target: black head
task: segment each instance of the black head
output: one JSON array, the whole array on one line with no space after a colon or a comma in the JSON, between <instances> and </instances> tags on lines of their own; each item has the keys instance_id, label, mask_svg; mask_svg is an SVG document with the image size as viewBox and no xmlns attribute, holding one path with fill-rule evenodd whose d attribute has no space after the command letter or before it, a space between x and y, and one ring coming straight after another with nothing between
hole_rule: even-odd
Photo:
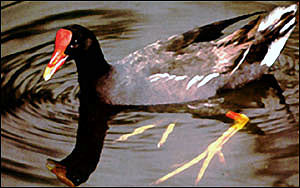
<instances>
[{"instance_id":1,"label":"black head","mask_svg":"<svg viewBox=\"0 0 300 188\"><path fill-rule=\"evenodd\" d=\"M73 59L77 57L78 56L82 56L82 54L87 54L89 50L96 47L100 47L95 35L94 36L93 32L82 26L76 24L74 25L67 26L63 28L61 28L72 32L72 37L70 42L65 51L65 55L69 55L69 59Z\"/></svg>"},{"instance_id":2,"label":"black head","mask_svg":"<svg viewBox=\"0 0 300 188\"><path fill-rule=\"evenodd\" d=\"M77 65L78 72L82 71L85 69L101 69L101 67L96 67L98 63L106 64L105 60L96 37L93 32L82 26L76 24L68 26L62 28L57 31L55 41L55 49L52 56L50 61L46 68L43 76L46 81L50 79L53 75L60 67L66 60L70 60L74 59Z\"/></svg>"}]
</instances>

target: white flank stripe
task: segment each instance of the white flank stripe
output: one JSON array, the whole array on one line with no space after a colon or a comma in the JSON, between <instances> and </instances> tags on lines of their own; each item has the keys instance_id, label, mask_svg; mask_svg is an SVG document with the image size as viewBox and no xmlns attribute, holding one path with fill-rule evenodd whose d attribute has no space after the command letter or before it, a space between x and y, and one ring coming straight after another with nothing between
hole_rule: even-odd
<instances>
[{"instance_id":1,"label":"white flank stripe","mask_svg":"<svg viewBox=\"0 0 300 188\"><path fill-rule=\"evenodd\" d=\"M197 75L193 77L188 83L186 89L187 90L194 84L199 81L204 77L203 75L201 76Z\"/></svg>"},{"instance_id":2,"label":"white flank stripe","mask_svg":"<svg viewBox=\"0 0 300 188\"><path fill-rule=\"evenodd\" d=\"M182 80L186 78L187 78L186 74L185 76L178 76L174 79L177 81Z\"/></svg>"},{"instance_id":3,"label":"white flank stripe","mask_svg":"<svg viewBox=\"0 0 300 188\"><path fill-rule=\"evenodd\" d=\"M175 75L170 75L167 79L167 81L171 79L173 79L177 76Z\"/></svg>"},{"instance_id":4,"label":"white flank stripe","mask_svg":"<svg viewBox=\"0 0 300 188\"><path fill-rule=\"evenodd\" d=\"M154 82L160 79L161 78L158 77L151 79L150 82Z\"/></svg>"},{"instance_id":5,"label":"white flank stripe","mask_svg":"<svg viewBox=\"0 0 300 188\"><path fill-rule=\"evenodd\" d=\"M170 75L167 73L162 73L164 74L159 73L157 74L156 74L149 76L150 80L150 82L154 82L162 78L168 77Z\"/></svg>"},{"instance_id":6,"label":"white flank stripe","mask_svg":"<svg viewBox=\"0 0 300 188\"><path fill-rule=\"evenodd\" d=\"M170 74L166 73L161 74L163 73L158 73L150 76L148 77L151 79L157 77L162 77L163 78L168 76Z\"/></svg>"},{"instance_id":7,"label":"white flank stripe","mask_svg":"<svg viewBox=\"0 0 300 188\"><path fill-rule=\"evenodd\" d=\"M175 79L177 81L182 80L188 77L186 75L182 76L170 75L167 73L159 73L149 76L150 82L154 82L157 81L162 78L167 78L166 81L173 79Z\"/></svg>"},{"instance_id":8,"label":"white flank stripe","mask_svg":"<svg viewBox=\"0 0 300 188\"><path fill-rule=\"evenodd\" d=\"M203 79L197 86L198 88L204 85L212 79L220 75L218 74L220 73L214 73L210 74Z\"/></svg>"}]
</instances>

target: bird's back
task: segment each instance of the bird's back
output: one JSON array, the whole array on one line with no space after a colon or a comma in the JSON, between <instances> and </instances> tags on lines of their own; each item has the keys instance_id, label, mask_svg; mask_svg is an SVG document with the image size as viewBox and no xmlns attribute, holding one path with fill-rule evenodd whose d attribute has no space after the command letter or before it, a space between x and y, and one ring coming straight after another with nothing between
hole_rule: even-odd
<instances>
[{"instance_id":1,"label":"bird's back","mask_svg":"<svg viewBox=\"0 0 300 188\"><path fill-rule=\"evenodd\" d=\"M267 50L275 44L278 46L280 52L294 27L295 21L292 20L297 9L296 4L284 9L280 7L271 12L266 18L258 16L246 25L241 28L230 35L217 40L222 34L222 30L232 24L244 19L262 13L259 12L213 23L205 26L194 29L180 35L175 35L163 41L158 41L145 47L129 55L123 59L113 64L113 69L103 85L96 88L100 91L106 90L106 101L112 104L131 105L148 105L178 103L206 99L215 95L218 90L224 88L234 89L256 79L260 78L279 55L278 50ZM270 52L275 56L270 65L266 65L266 58L270 58ZM270 17L275 14L278 18ZM268 27L264 26L268 23Z\"/></svg>"}]
</instances>

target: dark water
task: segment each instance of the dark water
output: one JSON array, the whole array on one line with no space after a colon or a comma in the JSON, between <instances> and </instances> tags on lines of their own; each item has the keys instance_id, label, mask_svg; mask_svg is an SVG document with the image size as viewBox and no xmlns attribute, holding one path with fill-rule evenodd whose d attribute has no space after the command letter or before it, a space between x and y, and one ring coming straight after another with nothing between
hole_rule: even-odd
<instances>
[{"instance_id":1,"label":"dark water","mask_svg":"<svg viewBox=\"0 0 300 188\"><path fill-rule=\"evenodd\" d=\"M77 97L78 91L76 68L74 62L68 62L55 74L54 78L47 82L42 79L43 70L48 62L54 47L53 42L56 32L60 27L75 23L85 25L94 31L100 41L105 57L109 62L113 62L153 42L207 23L256 11L273 9L276 5L291 4L287 2L266 3L260 2L220 2L216 3L202 2L52 2L23 2L17 3L1 2L1 186L63 186L46 168L45 163L47 158L61 159L70 153L74 145L77 126L79 101ZM120 112L110 123L110 128L106 137L100 162L96 170L84 186L148 186L159 178L175 169L174 165L190 160L200 153L232 124L223 114L228 110L239 110L251 119L246 128L236 134L223 148L226 163L222 164L215 156L198 186L299 186L299 24L298 24L281 55L270 71L275 76L283 90L287 105L281 105L275 91L262 82L256 82L236 91L225 93L212 100L197 104L203 107L203 111L188 113L180 113L181 109L175 108L172 113L167 113L143 110ZM194 181L201 166L198 164L161 184L161 186L194 186ZM124 134L132 132L136 127L155 123L155 127L124 142L113 143L115 139ZM159 150L156 146L168 124L176 122L175 128L164 145ZM238 25L225 32L229 33L240 26Z\"/></svg>"}]
</instances>

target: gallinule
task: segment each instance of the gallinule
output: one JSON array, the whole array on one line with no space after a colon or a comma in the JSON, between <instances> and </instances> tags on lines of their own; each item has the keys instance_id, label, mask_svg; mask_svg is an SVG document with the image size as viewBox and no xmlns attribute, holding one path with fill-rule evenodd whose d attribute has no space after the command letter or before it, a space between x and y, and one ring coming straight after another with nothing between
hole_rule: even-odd
<instances>
[{"instance_id":1,"label":"gallinule","mask_svg":"<svg viewBox=\"0 0 300 188\"><path fill-rule=\"evenodd\" d=\"M206 99L213 96L221 89L235 89L261 77L275 61L279 55L296 24L296 18L297 4L286 7L278 7L265 17L261 17L262 11L214 23L188 31L182 34L173 36L163 41L158 41L141 49L114 63L108 63L105 59L97 39L93 32L80 25L72 25L61 28L57 32L55 42L55 49L50 61L46 68L43 76L47 82L65 61L74 59L77 67L80 89L79 128L78 126L76 145L71 154L61 161L48 160L54 166L50 168L63 182L71 186L78 185L86 181L91 173L95 170L99 160L107 127L107 121L112 113L108 110L110 106L145 105L180 103L197 100ZM254 15L259 15L255 19L230 35L220 39L223 30L230 25Z\"/></svg>"}]
</instances>

